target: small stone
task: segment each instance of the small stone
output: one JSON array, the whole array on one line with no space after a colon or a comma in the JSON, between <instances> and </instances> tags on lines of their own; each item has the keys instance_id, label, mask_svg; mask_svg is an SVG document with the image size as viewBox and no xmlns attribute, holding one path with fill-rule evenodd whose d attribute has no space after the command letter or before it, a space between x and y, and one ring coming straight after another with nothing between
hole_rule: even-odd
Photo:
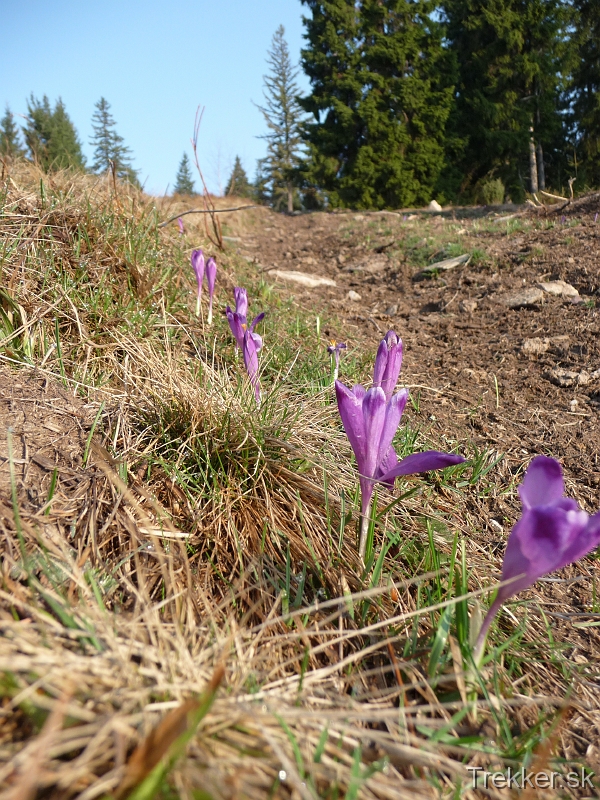
<instances>
[{"instance_id":1,"label":"small stone","mask_svg":"<svg viewBox=\"0 0 600 800\"><path fill-rule=\"evenodd\" d=\"M289 251L284 254L285 259L286 258L292 258L292 253Z\"/></svg>"},{"instance_id":2,"label":"small stone","mask_svg":"<svg viewBox=\"0 0 600 800\"><path fill-rule=\"evenodd\" d=\"M302 273L297 271L273 270L268 275L285 280L295 282L310 288L315 288L319 286L336 286L336 282L332 279L324 277Z\"/></svg>"},{"instance_id":3,"label":"small stone","mask_svg":"<svg viewBox=\"0 0 600 800\"><path fill-rule=\"evenodd\" d=\"M356 221L361 221L365 219L364 215L359 214L355 214L352 218Z\"/></svg>"},{"instance_id":4,"label":"small stone","mask_svg":"<svg viewBox=\"0 0 600 800\"><path fill-rule=\"evenodd\" d=\"M338 254L337 259L338 264L342 265L345 263L346 259L346 257L342 254Z\"/></svg>"},{"instance_id":5,"label":"small stone","mask_svg":"<svg viewBox=\"0 0 600 800\"><path fill-rule=\"evenodd\" d=\"M438 212L442 211L442 206L434 199L429 203L428 208L429 210Z\"/></svg>"},{"instance_id":6,"label":"small stone","mask_svg":"<svg viewBox=\"0 0 600 800\"><path fill-rule=\"evenodd\" d=\"M558 296L562 295L568 297L578 297L579 293L577 289L571 285L561 280L554 281L542 282L538 283L538 285L544 292Z\"/></svg>"},{"instance_id":7,"label":"small stone","mask_svg":"<svg viewBox=\"0 0 600 800\"><path fill-rule=\"evenodd\" d=\"M353 290L350 290L347 296L349 300L356 302L360 301L362 299L360 294Z\"/></svg>"},{"instance_id":8,"label":"small stone","mask_svg":"<svg viewBox=\"0 0 600 800\"><path fill-rule=\"evenodd\" d=\"M462 228L457 231L457 235L463 235L467 233L467 229L466 228Z\"/></svg>"},{"instance_id":9,"label":"small stone","mask_svg":"<svg viewBox=\"0 0 600 800\"><path fill-rule=\"evenodd\" d=\"M388 316L393 316L397 314L398 308L397 304L391 304L386 308L384 313Z\"/></svg>"},{"instance_id":10,"label":"small stone","mask_svg":"<svg viewBox=\"0 0 600 800\"><path fill-rule=\"evenodd\" d=\"M538 338L525 339L522 344L521 347L522 352L534 355L539 355L548 351L551 343L548 338Z\"/></svg>"},{"instance_id":11,"label":"small stone","mask_svg":"<svg viewBox=\"0 0 600 800\"><path fill-rule=\"evenodd\" d=\"M478 302L473 299L464 299L459 302L459 311L463 313L472 313L476 310L478 306Z\"/></svg>"},{"instance_id":12,"label":"small stone","mask_svg":"<svg viewBox=\"0 0 600 800\"><path fill-rule=\"evenodd\" d=\"M573 264L575 263L575 259L573 257L569 257L567 260L569 264Z\"/></svg>"},{"instance_id":13,"label":"small stone","mask_svg":"<svg viewBox=\"0 0 600 800\"><path fill-rule=\"evenodd\" d=\"M562 388L566 388L578 385L587 385L592 380L592 376L586 371L577 372L559 368L547 371L544 375L545 378Z\"/></svg>"},{"instance_id":14,"label":"small stone","mask_svg":"<svg viewBox=\"0 0 600 800\"><path fill-rule=\"evenodd\" d=\"M504 303L510 308L516 309L517 308L534 306L535 305L543 300L544 292L539 288L529 288L515 295L504 298Z\"/></svg>"}]
</instances>

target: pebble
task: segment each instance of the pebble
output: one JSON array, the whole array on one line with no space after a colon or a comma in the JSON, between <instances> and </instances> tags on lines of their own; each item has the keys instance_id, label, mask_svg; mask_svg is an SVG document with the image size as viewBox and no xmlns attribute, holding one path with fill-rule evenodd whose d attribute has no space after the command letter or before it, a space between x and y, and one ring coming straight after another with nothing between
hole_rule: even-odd
<instances>
[{"instance_id":1,"label":"pebble","mask_svg":"<svg viewBox=\"0 0 600 800\"><path fill-rule=\"evenodd\" d=\"M442 206L434 199L428 204L428 209L434 211L438 211L436 212L442 211Z\"/></svg>"},{"instance_id":2,"label":"pebble","mask_svg":"<svg viewBox=\"0 0 600 800\"><path fill-rule=\"evenodd\" d=\"M384 313L389 316L393 316L397 314L398 308L397 304L393 304L391 305L390 305L386 308Z\"/></svg>"},{"instance_id":3,"label":"pebble","mask_svg":"<svg viewBox=\"0 0 600 800\"><path fill-rule=\"evenodd\" d=\"M503 302L510 308L517 308L534 306L535 305L543 300L544 292L539 288L529 288L515 295L503 298Z\"/></svg>"},{"instance_id":4,"label":"pebble","mask_svg":"<svg viewBox=\"0 0 600 800\"><path fill-rule=\"evenodd\" d=\"M472 313L476 310L478 306L478 302L473 299L464 299L459 302L459 311L463 313Z\"/></svg>"},{"instance_id":5,"label":"pebble","mask_svg":"<svg viewBox=\"0 0 600 800\"><path fill-rule=\"evenodd\" d=\"M562 388L566 388L577 385L585 386L594 380L600 378L600 370L590 373L585 370L578 372L559 368L548 370L543 376L552 382Z\"/></svg>"},{"instance_id":6,"label":"pebble","mask_svg":"<svg viewBox=\"0 0 600 800\"><path fill-rule=\"evenodd\" d=\"M349 300L356 302L361 300L362 299L360 294L353 290L350 290L347 296Z\"/></svg>"},{"instance_id":7,"label":"pebble","mask_svg":"<svg viewBox=\"0 0 600 800\"><path fill-rule=\"evenodd\" d=\"M315 288L319 286L336 286L335 280L324 277L315 276L295 271L273 270L268 273L268 274L284 280L295 282L311 288Z\"/></svg>"},{"instance_id":8,"label":"pebble","mask_svg":"<svg viewBox=\"0 0 600 800\"><path fill-rule=\"evenodd\" d=\"M522 344L521 347L522 352L535 355L539 355L547 352L551 343L549 338L541 338L536 338L525 339Z\"/></svg>"},{"instance_id":9,"label":"pebble","mask_svg":"<svg viewBox=\"0 0 600 800\"><path fill-rule=\"evenodd\" d=\"M541 282L536 285L546 293L547 293L559 296L561 295L567 297L578 297L579 293L577 289L571 285L561 280L557 280L555 281Z\"/></svg>"}]
</instances>

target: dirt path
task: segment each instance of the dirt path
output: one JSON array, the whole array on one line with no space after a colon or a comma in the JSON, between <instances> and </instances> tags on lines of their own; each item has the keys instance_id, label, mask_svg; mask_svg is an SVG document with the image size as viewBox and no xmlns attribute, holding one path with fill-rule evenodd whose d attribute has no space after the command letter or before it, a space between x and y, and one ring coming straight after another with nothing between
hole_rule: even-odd
<instances>
[{"instance_id":1,"label":"dirt path","mask_svg":"<svg viewBox=\"0 0 600 800\"><path fill-rule=\"evenodd\" d=\"M303 307L309 305L322 316L325 335L340 338L351 346L370 343L372 347L386 330L393 327L405 341L403 379L419 402L418 423L423 430L450 431L483 447L496 449L521 464L540 451L559 458L578 487L579 498L588 506L598 508L600 484L600 312L600 198L553 217L512 218L496 222L487 212L470 210L434 214L314 214L291 217L264 213L259 223L232 238L229 245L254 264L261 273L286 287ZM414 276L424 265L463 253L472 255L470 262L419 281ZM279 275L279 271L295 271L335 281L335 286L305 287ZM553 294L538 288L540 282L564 281L577 292L556 284L548 288L573 294ZM326 321L334 315L342 322L337 331Z\"/></svg>"}]
</instances>

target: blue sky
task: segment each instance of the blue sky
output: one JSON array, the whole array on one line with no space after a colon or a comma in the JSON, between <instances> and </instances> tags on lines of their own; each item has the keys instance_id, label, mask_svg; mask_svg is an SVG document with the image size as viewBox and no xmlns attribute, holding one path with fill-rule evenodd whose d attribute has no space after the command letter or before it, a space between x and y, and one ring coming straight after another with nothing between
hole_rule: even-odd
<instances>
[{"instance_id":1,"label":"blue sky","mask_svg":"<svg viewBox=\"0 0 600 800\"><path fill-rule=\"evenodd\" d=\"M197 105L206 106L199 142L201 165L212 191L225 184L236 153L250 176L254 177L256 160L265 154L265 142L257 137L266 131L263 118L252 102L261 103L267 51L277 26L283 24L293 60L297 63L303 42L302 7L300 0L180 0L175 4L150 0L54 0L0 0L2 43L0 50L0 115L7 103L15 115L26 113L26 100L32 91L39 99L46 93L52 103L61 96L82 140L85 155L90 159L93 150L88 143L94 104L102 95L109 101L118 131L134 154L134 163L147 190L161 195L173 181L184 149L191 155L190 141ZM298 81L304 92L309 85L302 73Z\"/></svg>"}]
</instances>

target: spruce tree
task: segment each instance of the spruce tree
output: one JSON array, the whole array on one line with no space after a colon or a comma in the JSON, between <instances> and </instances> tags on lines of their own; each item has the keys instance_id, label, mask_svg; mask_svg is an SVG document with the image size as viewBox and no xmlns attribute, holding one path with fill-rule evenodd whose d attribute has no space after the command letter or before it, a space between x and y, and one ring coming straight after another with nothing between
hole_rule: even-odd
<instances>
[{"instance_id":1,"label":"spruce tree","mask_svg":"<svg viewBox=\"0 0 600 800\"><path fill-rule=\"evenodd\" d=\"M573 126L578 156L582 170L581 182L600 187L600 4L595 0L575 0L576 19L575 23L574 44L578 57L573 73Z\"/></svg>"},{"instance_id":2,"label":"spruce tree","mask_svg":"<svg viewBox=\"0 0 600 800\"><path fill-rule=\"evenodd\" d=\"M85 165L85 161L78 136L73 124L66 111L63 101L59 98L53 111L47 96L40 101L32 94L27 103L27 118L24 132L26 143L32 158L46 171L62 169L67 167L83 170Z\"/></svg>"},{"instance_id":3,"label":"spruce tree","mask_svg":"<svg viewBox=\"0 0 600 800\"><path fill-rule=\"evenodd\" d=\"M513 200L523 196L524 191L544 188L548 166L552 183L560 182L561 171L564 167L565 127L561 104L564 91L563 76L568 54L567 32L569 17L568 7L564 0L445 0L444 6L448 24L447 37L455 65L455 105L450 124L449 139L455 150L453 157L457 169L456 176L466 193L475 191L485 178L502 178Z\"/></svg>"},{"instance_id":4,"label":"spruce tree","mask_svg":"<svg viewBox=\"0 0 600 800\"><path fill-rule=\"evenodd\" d=\"M286 207L289 213L294 209L294 176L302 155L302 141L300 131L303 115L298 100L299 88L295 82L299 71L292 64L283 26L279 26L273 37L267 60L270 69L269 73L263 77L265 106L259 106L269 130L264 137L267 141L267 154L264 160L264 171L270 194L271 204L276 208Z\"/></svg>"},{"instance_id":5,"label":"spruce tree","mask_svg":"<svg viewBox=\"0 0 600 800\"><path fill-rule=\"evenodd\" d=\"M20 139L20 131L14 120L14 116L7 105L5 113L0 122L0 156L7 156L11 158L16 158L25 154Z\"/></svg>"},{"instance_id":6,"label":"spruce tree","mask_svg":"<svg viewBox=\"0 0 600 800\"><path fill-rule=\"evenodd\" d=\"M74 126L67 113L63 102L60 97L56 103L52 116L50 137L47 151L49 164L52 169L62 169L70 167L80 170L85 169L85 159L81 148L81 144Z\"/></svg>"},{"instance_id":7,"label":"spruce tree","mask_svg":"<svg viewBox=\"0 0 600 800\"><path fill-rule=\"evenodd\" d=\"M184 152L178 170L176 177L176 181L174 189L174 194L191 195L195 194L194 183L190 162L187 153Z\"/></svg>"},{"instance_id":8,"label":"spruce tree","mask_svg":"<svg viewBox=\"0 0 600 800\"><path fill-rule=\"evenodd\" d=\"M452 100L441 27L432 17L435 7L433 0L361 0L301 0L311 10L311 18L305 18L307 46L302 52L303 67L311 82L311 94L300 102L315 120L305 126L305 135L310 147L310 162L303 170L306 186L324 190L331 206L376 207L397 207L430 201L444 161L444 131Z\"/></svg>"},{"instance_id":9,"label":"spruce tree","mask_svg":"<svg viewBox=\"0 0 600 800\"><path fill-rule=\"evenodd\" d=\"M252 194L252 188L248 179L246 172L242 166L240 158L236 154L236 156L232 173L227 184L227 194L242 197L250 197Z\"/></svg>"},{"instance_id":10,"label":"spruce tree","mask_svg":"<svg viewBox=\"0 0 600 800\"><path fill-rule=\"evenodd\" d=\"M114 166L116 176L139 187L138 176L131 163L131 151L124 143L124 139L116 132L116 123L110 111L110 105L106 99L102 97L95 105L95 109L92 119L93 135L90 140L90 144L94 147L94 162L91 169L97 173L102 173L112 169L111 162Z\"/></svg>"}]
</instances>

